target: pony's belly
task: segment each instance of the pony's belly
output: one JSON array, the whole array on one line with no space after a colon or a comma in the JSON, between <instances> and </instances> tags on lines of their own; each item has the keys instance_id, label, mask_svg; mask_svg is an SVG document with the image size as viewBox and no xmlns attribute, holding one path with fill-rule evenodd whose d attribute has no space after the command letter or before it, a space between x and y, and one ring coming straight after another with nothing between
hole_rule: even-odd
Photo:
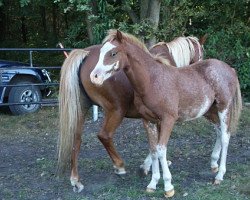
<instances>
[{"instance_id":1,"label":"pony's belly","mask_svg":"<svg viewBox=\"0 0 250 200\"><path fill-rule=\"evenodd\" d=\"M179 121L187 121L192 120L198 118L202 116L208 111L211 106L213 102L211 99L206 96L204 100L200 103L194 102L193 104L181 109L179 109Z\"/></svg>"}]
</instances>

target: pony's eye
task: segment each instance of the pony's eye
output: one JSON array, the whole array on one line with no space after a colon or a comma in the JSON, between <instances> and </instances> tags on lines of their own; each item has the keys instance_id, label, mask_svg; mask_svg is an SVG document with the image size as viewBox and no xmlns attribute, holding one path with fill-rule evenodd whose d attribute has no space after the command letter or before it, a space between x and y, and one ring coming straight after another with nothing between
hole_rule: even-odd
<instances>
[{"instance_id":1,"label":"pony's eye","mask_svg":"<svg viewBox=\"0 0 250 200\"><path fill-rule=\"evenodd\" d=\"M111 55L113 57L117 55L117 52L112 52Z\"/></svg>"}]
</instances>

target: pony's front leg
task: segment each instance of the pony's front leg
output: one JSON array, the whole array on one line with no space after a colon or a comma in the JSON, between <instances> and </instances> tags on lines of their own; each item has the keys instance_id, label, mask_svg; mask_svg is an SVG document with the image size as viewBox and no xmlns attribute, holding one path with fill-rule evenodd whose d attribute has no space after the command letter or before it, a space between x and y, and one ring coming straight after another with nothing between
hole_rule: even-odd
<instances>
[{"instance_id":1,"label":"pony's front leg","mask_svg":"<svg viewBox=\"0 0 250 200\"><path fill-rule=\"evenodd\" d=\"M106 112L106 113L103 126L98 136L99 139L104 146L108 153L110 157L113 162L113 166L115 170L115 173L121 175L126 173L123 160L122 160L120 156L116 150L113 141L113 136L115 132L115 131L120 124L124 116L122 111L119 110L111 112L110 110Z\"/></svg>"},{"instance_id":2,"label":"pony's front leg","mask_svg":"<svg viewBox=\"0 0 250 200\"><path fill-rule=\"evenodd\" d=\"M146 191L150 193L154 192L156 189L156 187L160 178L159 162L158 157L157 151L155 149L150 153L152 160L152 177L150 182L148 186L147 187Z\"/></svg>"},{"instance_id":3,"label":"pony's front leg","mask_svg":"<svg viewBox=\"0 0 250 200\"><path fill-rule=\"evenodd\" d=\"M163 175L164 184L165 196L167 197L171 197L173 196L175 192L174 193L174 188L172 184L171 183L172 176L171 175L166 158L167 153L167 149L166 146L157 145L157 151L160 162L162 167Z\"/></svg>"},{"instance_id":4,"label":"pony's front leg","mask_svg":"<svg viewBox=\"0 0 250 200\"><path fill-rule=\"evenodd\" d=\"M75 136L74 142L74 146L71 157L71 174L70 178L71 184L73 187L73 191L78 193L82 191L84 187L82 183L81 184L79 175L78 170L78 157L80 150L81 142L81 135L82 129L83 119L81 119L78 121L77 130Z\"/></svg>"},{"instance_id":5,"label":"pony's front leg","mask_svg":"<svg viewBox=\"0 0 250 200\"><path fill-rule=\"evenodd\" d=\"M163 120L161 122L161 128L159 137L159 141L157 147L157 153L162 167L164 184L165 196L166 198L171 197L174 195L175 191L174 192L174 187L171 182L172 178L167 162L166 156L167 154L167 149L166 147L170 137L172 129L176 120L170 115L166 116L165 116Z\"/></svg>"}]
</instances>

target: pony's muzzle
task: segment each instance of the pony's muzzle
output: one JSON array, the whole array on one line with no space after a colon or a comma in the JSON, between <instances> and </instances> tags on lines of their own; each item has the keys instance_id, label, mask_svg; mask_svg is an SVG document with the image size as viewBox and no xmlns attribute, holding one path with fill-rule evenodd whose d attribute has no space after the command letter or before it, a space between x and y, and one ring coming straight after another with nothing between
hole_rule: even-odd
<instances>
[{"instance_id":1,"label":"pony's muzzle","mask_svg":"<svg viewBox=\"0 0 250 200\"><path fill-rule=\"evenodd\" d=\"M90 75L90 79L92 83L98 86L102 85L104 81L104 79L102 75L97 72L99 71L92 71Z\"/></svg>"}]
</instances>

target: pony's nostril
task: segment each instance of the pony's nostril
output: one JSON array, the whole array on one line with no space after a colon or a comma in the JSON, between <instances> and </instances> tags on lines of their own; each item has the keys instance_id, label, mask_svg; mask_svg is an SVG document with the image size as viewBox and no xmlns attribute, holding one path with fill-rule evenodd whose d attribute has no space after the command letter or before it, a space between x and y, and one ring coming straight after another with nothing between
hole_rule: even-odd
<instances>
[{"instance_id":1,"label":"pony's nostril","mask_svg":"<svg viewBox=\"0 0 250 200\"><path fill-rule=\"evenodd\" d=\"M99 75L95 74L95 78L99 77L97 76Z\"/></svg>"}]
</instances>

